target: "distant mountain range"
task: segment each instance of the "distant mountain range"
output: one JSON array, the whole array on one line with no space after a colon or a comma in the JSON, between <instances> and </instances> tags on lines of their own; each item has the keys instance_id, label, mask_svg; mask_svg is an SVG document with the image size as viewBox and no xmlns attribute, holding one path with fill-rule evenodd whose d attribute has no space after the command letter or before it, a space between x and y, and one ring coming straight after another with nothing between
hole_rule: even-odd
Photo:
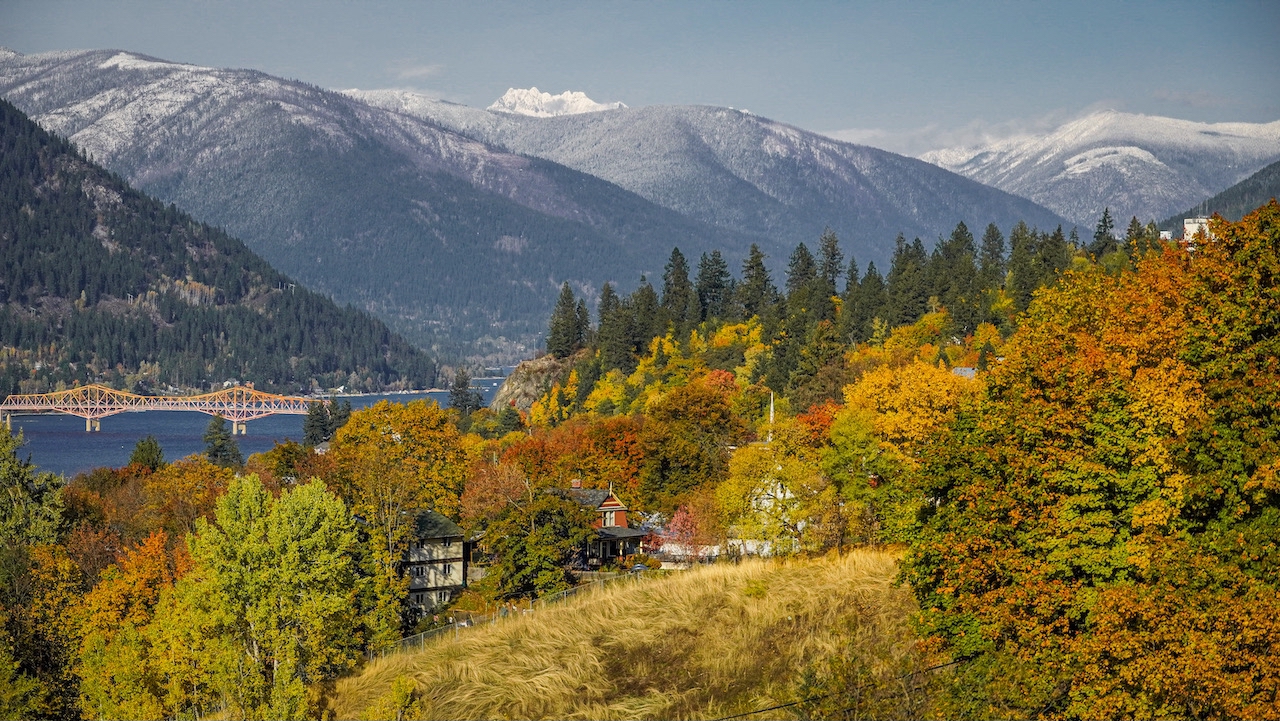
<instances>
[{"instance_id":1,"label":"distant mountain range","mask_svg":"<svg viewBox=\"0 0 1280 721\"><path fill-rule=\"evenodd\" d=\"M297 285L233 238L129 187L123 180L87 160L65 140L47 133L9 103L0 99L0 349L0 395L51 391L79 383L101 382L142 392L220 388L228 381L253 382L259 388L295 393L342 386L359 391L432 387L435 379L435 363L379 321Z\"/></svg>"},{"instance_id":2,"label":"distant mountain range","mask_svg":"<svg viewBox=\"0 0 1280 721\"><path fill-rule=\"evenodd\" d=\"M567 91L557 95L539 91L536 87L527 89L511 88L500 98L486 109L493 111L497 111L537 117L550 117L608 110L624 109L628 106L621 102L597 103L581 92Z\"/></svg>"},{"instance_id":3,"label":"distant mountain range","mask_svg":"<svg viewBox=\"0 0 1280 721\"><path fill-rule=\"evenodd\" d=\"M1035 201L1082 226L1092 227L1108 206L1121 226L1133 215L1143 222L1161 219L1214 195L1280 158L1280 121L1264 124L1236 123L1207 124L1161 117L1106 111L1085 116L1046 134L1014 138L982 146L939 150L923 154L920 158L979 181Z\"/></svg>"},{"instance_id":4,"label":"distant mountain range","mask_svg":"<svg viewBox=\"0 0 1280 721\"><path fill-rule=\"evenodd\" d=\"M885 264L897 233L929 239L950 232L957 222L1008 227L1019 220L1050 228L1063 220L1036 204L914 159L836 141L746 113L711 107L626 108L544 118L470 108L396 93L339 93L253 71L201 68L113 50L24 55L0 51L0 94L137 186L231 232L287 273L336 299L374 312L419 345L453 356L492 361L527 356L537 343L562 280L592 296L607 279L632 287L642 272L658 277L673 245L693 258L714 247L740 259L751 242L759 242L778 268L799 241L814 243L824 227L832 227L863 266L871 259Z\"/></svg>"},{"instance_id":5,"label":"distant mountain range","mask_svg":"<svg viewBox=\"0 0 1280 721\"><path fill-rule=\"evenodd\" d=\"M1183 229L1183 220L1188 217L1210 216L1216 213L1231 221L1238 221L1246 214L1269 202L1272 198L1280 198L1280 160L1267 166L1244 180L1214 196L1170 217L1160 224L1160 229L1173 231L1177 238Z\"/></svg>"}]
</instances>

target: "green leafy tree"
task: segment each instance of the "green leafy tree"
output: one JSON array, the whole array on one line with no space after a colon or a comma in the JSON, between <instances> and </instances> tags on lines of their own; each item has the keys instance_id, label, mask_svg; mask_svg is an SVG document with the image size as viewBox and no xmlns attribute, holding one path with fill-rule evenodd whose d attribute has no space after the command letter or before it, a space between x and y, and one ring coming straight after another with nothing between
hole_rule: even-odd
<instances>
[{"instance_id":1,"label":"green leafy tree","mask_svg":"<svg viewBox=\"0 0 1280 721\"><path fill-rule=\"evenodd\" d=\"M359 609L356 602L359 585L357 570L358 540L354 521L344 504L316 480L273 498L254 475L235 480L218 504L213 523L200 520L189 544L194 570L179 583L188 586L186 616L222 650L203 660L235 716L244 718L303 719L315 713L308 708L307 687L351 669L359 657Z\"/></svg>"},{"instance_id":2,"label":"green leafy tree","mask_svg":"<svg viewBox=\"0 0 1280 721\"><path fill-rule=\"evenodd\" d=\"M575 559L583 560L586 545L596 534L591 525L595 518L594 509L586 508L574 500L552 492L530 493L523 501L510 504L489 526L486 532L486 543L495 560L487 572L495 578L497 595L502 599L523 596L539 596L567 589L574 584L568 569Z\"/></svg>"},{"instance_id":3,"label":"green leafy tree","mask_svg":"<svg viewBox=\"0 0 1280 721\"><path fill-rule=\"evenodd\" d=\"M63 523L63 496L64 478L50 473L37 473L31 462L18 458L18 450L23 444L22 434L15 435L0 432L0 545L10 548L56 543Z\"/></svg>"},{"instance_id":4,"label":"green leafy tree","mask_svg":"<svg viewBox=\"0 0 1280 721\"><path fill-rule=\"evenodd\" d=\"M203 440L206 445L205 455L212 464L229 468L237 468L243 465L244 459L238 445L227 426L226 420L220 415L215 415L211 420L203 436Z\"/></svg>"}]
</instances>

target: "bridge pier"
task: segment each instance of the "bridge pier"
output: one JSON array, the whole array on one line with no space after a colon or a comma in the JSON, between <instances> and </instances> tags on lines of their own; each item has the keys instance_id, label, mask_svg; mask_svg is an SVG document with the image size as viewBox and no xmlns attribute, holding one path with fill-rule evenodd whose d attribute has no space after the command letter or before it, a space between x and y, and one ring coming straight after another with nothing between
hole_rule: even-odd
<instances>
[{"instance_id":1,"label":"bridge pier","mask_svg":"<svg viewBox=\"0 0 1280 721\"><path fill-rule=\"evenodd\" d=\"M86 417L86 432L92 432L96 431L100 432L101 428L100 419L95 419Z\"/></svg>"}]
</instances>

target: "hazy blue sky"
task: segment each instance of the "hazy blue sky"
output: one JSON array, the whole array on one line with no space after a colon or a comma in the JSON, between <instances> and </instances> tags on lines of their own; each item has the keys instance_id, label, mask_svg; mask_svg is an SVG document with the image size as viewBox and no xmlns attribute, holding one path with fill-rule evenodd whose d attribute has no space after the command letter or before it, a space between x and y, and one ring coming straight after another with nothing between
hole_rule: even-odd
<instances>
[{"instance_id":1,"label":"hazy blue sky","mask_svg":"<svg viewBox=\"0 0 1280 721\"><path fill-rule=\"evenodd\" d=\"M0 0L0 44L21 52L112 47L203 65L248 67L333 88L406 88L483 108L509 88L536 86L545 91L582 90L595 100L641 105L698 103L733 106L810 129L903 152L1049 126L1099 107L1207 121L1271 121L1280 119L1280 5L1276 0L1228 2L953 2L945 3L717 2L469 3L269 0Z\"/></svg>"}]
</instances>

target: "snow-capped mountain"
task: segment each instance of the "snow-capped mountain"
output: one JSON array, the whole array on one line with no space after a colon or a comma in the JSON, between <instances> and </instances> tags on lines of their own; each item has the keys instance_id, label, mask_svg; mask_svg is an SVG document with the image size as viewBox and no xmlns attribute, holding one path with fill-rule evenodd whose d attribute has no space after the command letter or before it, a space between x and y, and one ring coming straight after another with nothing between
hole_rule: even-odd
<instances>
[{"instance_id":1,"label":"snow-capped mountain","mask_svg":"<svg viewBox=\"0 0 1280 721\"><path fill-rule=\"evenodd\" d=\"M598 288L606 279L633 285L640 273L659 273L673 244L695 254L717 246L739 256L757 236L735 235L680 216L609 183L550 162L508 153L403 113L388 112L334 92L248 70L224 70L172 63L118 50L28 55L0 54L0 93L47 129L63 135L136 186L238 236L277 267L314 288L378 314L412 340L429 347L488 338L496 344L486 351L525 354L543 329L560 283L567 278L583 289Z\"/></svg>"},{"instance_id":2,"label":"snow-capped mountain","mask_svg":"<svg viewBox=\"0 0 1280 721\"><path fill-rule=\"evenodd\" d=\"M933 239L964 219L972 228L994 222L1006 229L1020 219L1044 228L1063 222L1056 214L1028 201L912 158L838 141L737 110L694 106L630 108L545 117L472 108L399 92L334 92L248 70L205 68L112 50L24 55L0 52L0 93L46 128L63 134L132 184L238 236L280 270L338 299L373 311L416 343L455 348L479 342L482 356L495 362L503 351L525 353L542 331L560 283L567 279L589 294L608 279L628 290L642 273L658 277L673 245L692 258L717 247L734 263L754 241L779 269L799 241L814 243L826 226L832 228L863 267L872 259L885 270L896 234Z\"/></svg>"},{"instance_id":3,"label":"snow-capped mountain","mask_svg":"<svg viewBox=\"0 0 1280 721\"><path fill-rule=\"evenodd\" d=\"M404 91L346 91L370 104L424 119L469 137L514 152L550 160L609 181L662 206L717 227L766 235L773 241L764 247L774 258L785 257L797 242L813 242L827 226L835 230L864 265L871 259L884 266L898 232L930 239L949 232L960 219L977 226L992 222L1006 228L1021 220L1047 228L1063 222L1058 216L1026 200L965 179L927 163L877 149L846 143L738 110L705 106L657 106L545 118L526 117L471 108Z\"/></svg>"},{"instance_id":4,"label":"snow-capped mountain","mask_svg":"<svg viewBox=\"0 0 1280 721\"><path fill-rule=\"evenodd\" d=\"M983 146L931 151L921 158L990 185L1033 200L1084 226L1093 225L1107 206L1121 222L1134 215L1143 221L1162 219L1221 191L1280 158L1280 121L1264 124L1236 123L1204 123L1104 110L1070 122L1047 134L1013 138Z\"/></svg>"},{"instance_id":5,"label":"snow-capped mountain","mask_svg":"<svg viewBox=\"0 0 1280 721\"><path fill-rule=\"evenodd\" d=\"M538 91L537 86L526 89L509 88L504 95L489 106L488 110L538 117L550 117L622 109L627 107L623 102L598 103L590 99L585 93L576 91L566 91L558 95Z\"/></svg>"}]
</instances>

